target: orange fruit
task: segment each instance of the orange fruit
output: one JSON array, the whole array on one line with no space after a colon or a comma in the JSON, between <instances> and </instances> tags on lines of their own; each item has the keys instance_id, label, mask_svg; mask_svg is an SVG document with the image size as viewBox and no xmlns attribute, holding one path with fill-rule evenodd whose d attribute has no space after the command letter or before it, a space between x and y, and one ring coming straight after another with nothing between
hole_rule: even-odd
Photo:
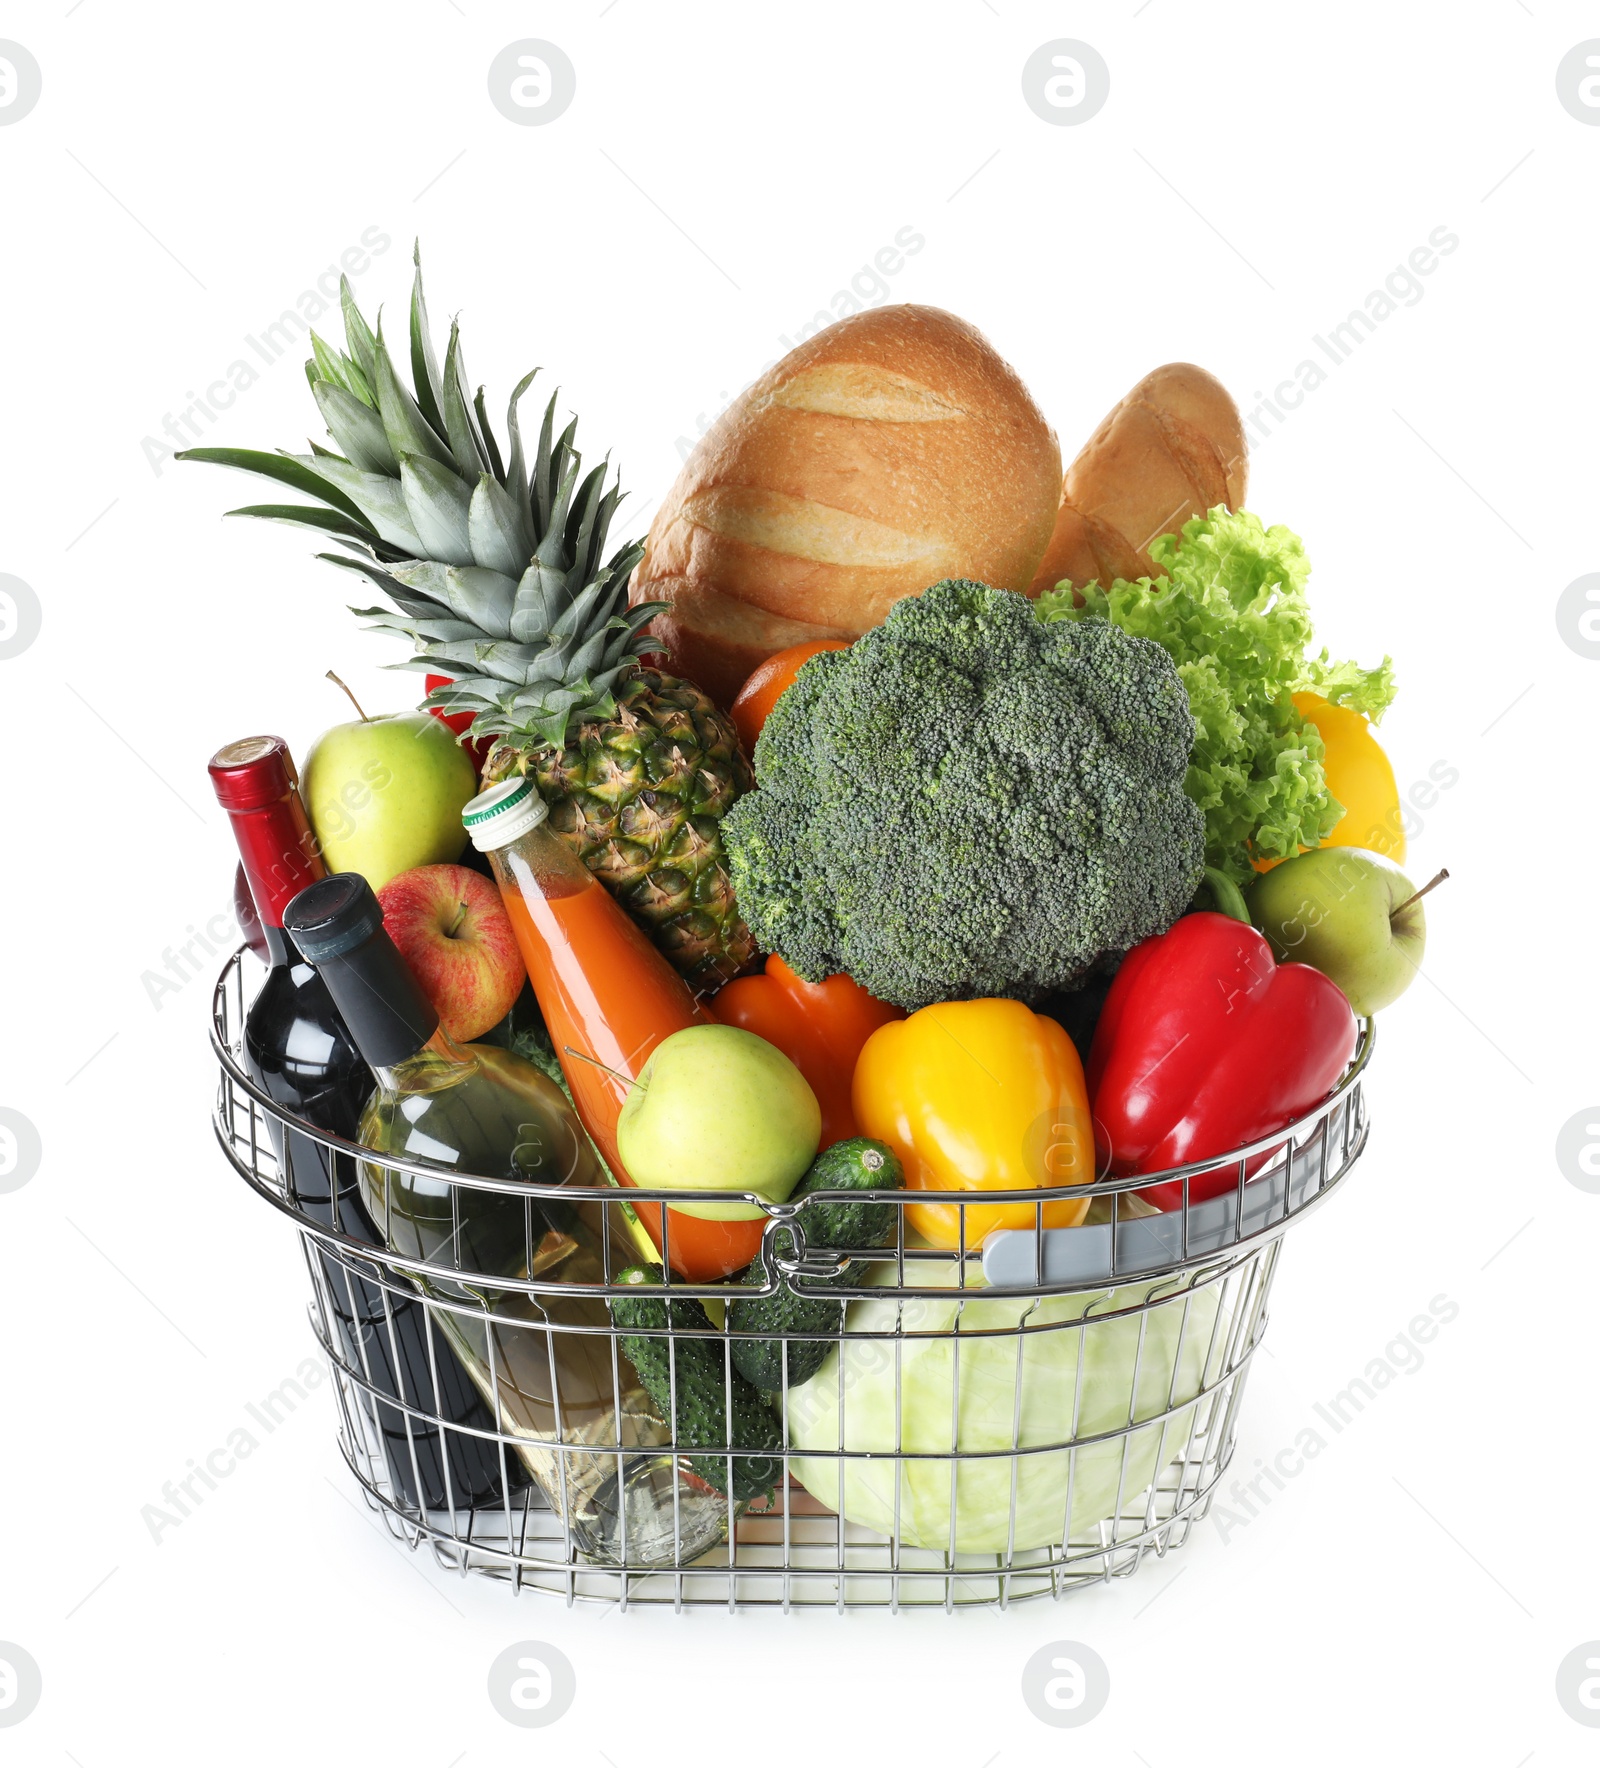
<instances>
[{"instance_id":1,"label":"orange fruit","mask_svg":"<svg viewBox=\"0 0 1600 1768\"><path fill-rule=\"evenodd\" d=\"M821 640L801 643L777 652L758 665L742 686L730 709L730 714L747 754L753 754L756 741L770 711L805 662L818 653L849 648L847 640Z\"/></svg>"}]
</instances>

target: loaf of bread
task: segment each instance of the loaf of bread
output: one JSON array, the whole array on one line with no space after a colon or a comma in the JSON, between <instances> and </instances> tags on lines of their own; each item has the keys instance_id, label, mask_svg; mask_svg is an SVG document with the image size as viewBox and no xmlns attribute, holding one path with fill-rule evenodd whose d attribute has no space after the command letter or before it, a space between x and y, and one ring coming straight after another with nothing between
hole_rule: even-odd
<instances>
[{"instance_id":1,"label":"loaf of bread","mask_svg":"<svg viewBox=\"0 0 1600 1768\"><path fill-rule=\"evenodd\" d=\"M780 649L813 639L852 639L882 621L892 603L949 576L1027 591L1051 535L1060 494L1060 458L1056 438L1017 375L974 327L939 308L897 304L852 316L808 339L754 383L702 438L656 516L632 588L633 600L666 600L653 628L670 649L665 665L691 678L725 706L755 666Z\"/></svg>"},{"instance_id":2,"label":"loaf of bread","mask_svg":"<svg viewBox=\"0 0 1600 1768\"><path fill-rule=\"evenodd\" d=\"M1218 504L1237 509L1245 497L1247 478L1246 442L1238 410L1222 384L1197 365L1174 362L1149 373L1107 416L1067 471L1053 535L1031 586L1036 595L1066 578L1077 584L1151 575L1150 542Z\"/></svg>"}]
</instances>

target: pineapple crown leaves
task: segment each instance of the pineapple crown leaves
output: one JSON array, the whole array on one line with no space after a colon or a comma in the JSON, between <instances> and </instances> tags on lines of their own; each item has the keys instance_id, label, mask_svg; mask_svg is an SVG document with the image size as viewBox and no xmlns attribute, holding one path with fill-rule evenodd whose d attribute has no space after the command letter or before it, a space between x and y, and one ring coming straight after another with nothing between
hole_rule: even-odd
<instances>
[{"instance_id":1,"label":"pineapple crown leaves","mask_svg":"<svg viewBox=\"0 0 1600 1768\"><path fill-rule=\"evenodd\" d=\"M503 457L479 387L470 401L458 325L453 321L441 370L429 324L418 252L409 311L411 385L403 381L382 332L366 325L346 278L340 281L346 350L339 351L313 331L306 375L336 451L311 443L309 454L200 447L177 456L246 470L312 498L314 503L251 505L228 513L317 527L355 556L327 552L318 556L371 579L395 607L352 610L360 617L413 639L419 653L398 665L453 677L424 704L477 713L473 733L561 742L570 719L611 714L614 685L625 669L662 644L640 631L664 603L627 604L627 582L644 549L636 540L605 556L608 532L623 493L617 482L608 487L609 459L583 475L574 421L555 434L557 392L549 399L530 463L519 419L519 403L538 371L524 377L509 396Z\"/></svg>"}]
</instances>

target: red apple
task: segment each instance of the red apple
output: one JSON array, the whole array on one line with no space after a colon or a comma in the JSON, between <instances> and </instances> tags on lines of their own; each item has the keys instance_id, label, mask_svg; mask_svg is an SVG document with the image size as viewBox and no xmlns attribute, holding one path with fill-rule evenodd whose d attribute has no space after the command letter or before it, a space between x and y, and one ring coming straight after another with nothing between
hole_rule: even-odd
<instances>
[{"instance_id":1,"label":"red apple","mask_svg":"<svg viewBox=\"0 0 1600 1768\"><path fill-rule=\"evenodd\" d=\"M452 1038L464 1043L477 1039L508 1014L526 978L525 967L495 883L462 865L437 864L413 868L390 879L377 893L388 932Z\"/></svg>"}]
</instances>

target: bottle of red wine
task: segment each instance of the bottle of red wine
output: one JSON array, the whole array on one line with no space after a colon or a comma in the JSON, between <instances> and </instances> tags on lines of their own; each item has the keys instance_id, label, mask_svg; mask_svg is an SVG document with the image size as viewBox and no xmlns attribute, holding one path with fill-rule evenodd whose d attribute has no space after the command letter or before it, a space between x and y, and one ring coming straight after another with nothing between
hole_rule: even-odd
<instances>
[{"instance_id":1,"label":"bottle of red wine","mask_svg":"<svg viewBox=\"0 0 1600 1768\"><path fill-rule=\"evenodd\" d=\"M284 908L299 891L327 873L304 807L289 750L281 738L261 735L227 745L211 759L209 770L218 801L229 814L267 951L268 973L245 1018L243 1064L267 1096L320 1129L354 1141L373 1086L372 1076L315 968L303 960L283 931ZM390 1484L397 1498L412 1510L497 1504L504 1490L496 1420L446 1340L431 1331L426 1312L402 1278L384 1278L376 1266L318 1244L315 1250L318 1299L346 1367L355 1371L369 1418L376 1422ZM299 1214L377 1248L384 1243L360 1199L355 1160L269 1119L270 1134L287 1194ZM507 1455L503 1467L512 1486L526 1485L526 1472L515 1455ZM429 1417L464 1428L440 1432Z\"/></svg>"}]
</instances>

